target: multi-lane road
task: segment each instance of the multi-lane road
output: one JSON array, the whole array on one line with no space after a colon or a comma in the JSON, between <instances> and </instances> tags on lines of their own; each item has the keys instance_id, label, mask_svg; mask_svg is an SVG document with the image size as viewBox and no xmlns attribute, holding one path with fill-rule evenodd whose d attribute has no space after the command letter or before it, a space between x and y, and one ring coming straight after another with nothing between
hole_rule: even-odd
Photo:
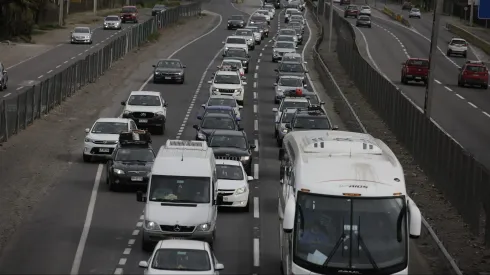
<instances>
[{"instance_id":1,"label":"multi-lane road","mask_svg":"<svg viewBox=\"0 0 490 275\"><path fill-rule=\"evenodd\" d=\"M10 97L28 87L36 84L58 73L77 61L85 58L87 55L100 49L117 37L128 31L137 24L122 24L121 30L104 30L101 25L93 28L92 45L84 44L70 44L68 35L64 42L55 46L49 50L28 60L22 61L7 68L9 75L9 88L0 94L0 99ZM151 16L148 9L141 10L140 23L148 20Z\"/></svg>"},{"instance_id":2,"label":"multi-lane road","mask_svg":"<svg viewBox=\"0 0 490 275\"><path fill-rule=\"evenodd\" d=\"M440 27L438 43L439 48L434 59L436 63L433 103L432 110L432 118L450 135L465 148L480 160L485 166L490 167L490 148L488 142L490 135L490 93L486 90L473 87L457 87L458 68L464 64L467 59L460 57L449 57L445 55L448 43L454 35L447 31L443 22ZM430 39L432 27L431 22L428 18L416 19L408 19L413 27L409 28L390 19L382 13L372 8L372 28L354 28L359 40L365 42L367 53L365 57L375 68L386 76L422 109L424 105L425 87L417 84L405 85L400 83L401 69L401 63L410 57L429 58ZM480 60L471 49L469 50L467 60ZM334 6L336 11L342 16L344 7ZM355 19L347 19L353 24L355 25Z\"/></svg>"},{"instance_id":3,"label":"multi-lane road","mask_svg":"<svg viewBox=\"0 0 490 275\"><path fill-rule=\"evenodd\" d=\"M147 259L150 255L141 249L142 204L137 202L133 192L111 193L103 180L104 164L76 162L72 165L59 184L34 211L32 219L25 221L8 245L0 259L0 273L7 274L23 273L78 274L142 274L143 270L138 268L138 261ZM273 137L274 117L271 109L275 106L273 85L277 63L271 63L272 45L271 38L283 24L279 10L271 26L271 33L255 51L251 51L252 56L245 95L245 106L242 112L242 124L248 135L259 145L253 156L253 175L256 179L251 184L253 206L251 213L219 212L215 247L216 256L225 266L224 274L279 274L279 228L277 212L277 197L279 186L278 148ZM228 1L213 0L203 8L219 14L223 20L198 39L180 48L171 57L180 59L187 67L186 83L182 85L157 85L152 83L149 78L145 81L135 73L134 82L127 85L131 88L143 90L159 91L169 104L166 136L153 136L153 146L157 149L168 139L193 139L195 135L192 125L198 123L197 116L209 95L208 80L221 60L222 41L233 32L226 30L226 20L230 15L251 13L259 7L259 2L242 6L244 12L237 10ZM410 268L412 274L430 274L427 264L412 242L410 254ZM306 45L300 47L297 52L304 53L305 48L309 50L313 42L308 28L305 33ZM113 116L118 116L122 109L114 106L109 112Z\"/></svg>"}]
</instances>

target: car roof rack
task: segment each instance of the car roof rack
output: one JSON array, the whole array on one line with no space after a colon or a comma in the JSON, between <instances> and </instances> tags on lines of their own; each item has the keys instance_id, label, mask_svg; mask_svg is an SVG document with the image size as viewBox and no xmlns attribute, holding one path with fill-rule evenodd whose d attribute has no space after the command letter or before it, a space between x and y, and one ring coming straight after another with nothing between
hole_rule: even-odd
<instances>
[{"instance_id":1,"label":"car roof rack","mask_svg":"<svg viewBox=\"0 0 490 275\"><path fill-rule=\"evenodd\" d=\"M295 89L293 89L284 91L283 94L286 97L302 97L309 98L309 96L307 96L303 93L303 89L299 88Z\"/></svg>"},{"instance_id":2,"label":"car roof rack","mask_svg":"<svg viewBox=\"0 0 490 275\"><path fill-rule=\"evenodd\" d=\"M151 134L147 131L143 130L133 130L129 132L124 132L120 133L119 138L119 145L122 147L149 147L152 142L151 138Z\"/></svg>"}]
</instances>

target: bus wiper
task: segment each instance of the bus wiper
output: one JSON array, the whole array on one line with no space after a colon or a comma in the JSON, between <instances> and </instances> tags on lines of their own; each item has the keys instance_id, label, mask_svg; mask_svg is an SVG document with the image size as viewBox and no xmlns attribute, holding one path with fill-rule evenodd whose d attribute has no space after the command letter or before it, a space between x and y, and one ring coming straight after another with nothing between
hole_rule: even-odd
<instances>
[{"instance_id":1,"label":"bus wiper","mask_svg":"<svg viewBox=\"0 0 490 275\"><path fill-rule=\"evenodd\" d=\"M365 252L370 262L374 269L374 270L378 270L379 269L370 251L364 242L362 237L361 236L360 231L358 234L358 241L364 249Z\"/></svg>"},{"instance_id":2,"label":"bus wiper","mask_svg":"<svg viewBox=\"0 0 490 275\"><path fill-rule=\"evenodd\" d=\"M335 254L341 245L344 240L346 236L345 232L343 232L338 239L334 247L327 257L327 258L323 264L324 267L328 265L328 264Z\"/></svg>"}]
</instances>

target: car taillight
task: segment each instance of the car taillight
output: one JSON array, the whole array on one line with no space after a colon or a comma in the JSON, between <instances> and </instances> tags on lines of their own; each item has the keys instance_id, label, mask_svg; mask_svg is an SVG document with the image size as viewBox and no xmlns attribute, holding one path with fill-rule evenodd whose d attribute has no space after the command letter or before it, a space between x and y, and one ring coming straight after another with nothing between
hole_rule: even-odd
<instances>
[{"instance_id":1,"label":"car taillight","mask_svg":"<svg viewBox=\"0 0 490 275\"><path fill-rule=\"evenodd\" d=\"M467 71L463 71L463 75L466 75L470 73Z\"/></svg>"},{"instance_id":2,"label":"car taillight","mask_svg":"<svg viewBox=\"0 0 490 275\"><path fill-rule=\"evenodd\" d=\"M244 73L242 72L240 72L240 76L244 76Z\"/></svg>"}]
</instances>

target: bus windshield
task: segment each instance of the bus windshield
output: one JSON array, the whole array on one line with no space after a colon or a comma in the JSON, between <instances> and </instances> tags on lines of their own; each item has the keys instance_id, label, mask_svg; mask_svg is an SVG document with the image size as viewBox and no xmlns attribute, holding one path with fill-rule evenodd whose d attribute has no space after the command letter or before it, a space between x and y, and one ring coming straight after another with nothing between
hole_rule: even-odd
<instances>
[{"instance_id":1,"label":"bus windshield","mask_svg":"<svg viewBox=\"0 0 490 275\"><path fill-rule=\"evenodd\" d=\"M408 259L407 250L408 246L406 206L404 197L383 197L371 198L328 196L308 193L298 192L296 217L295 218L293 259L294 263L313 272L324 274L328 271L335 272L339 270L353 269L370 271L392 269L403 270L406 266Z\"/></svg>"}]
</instances>

